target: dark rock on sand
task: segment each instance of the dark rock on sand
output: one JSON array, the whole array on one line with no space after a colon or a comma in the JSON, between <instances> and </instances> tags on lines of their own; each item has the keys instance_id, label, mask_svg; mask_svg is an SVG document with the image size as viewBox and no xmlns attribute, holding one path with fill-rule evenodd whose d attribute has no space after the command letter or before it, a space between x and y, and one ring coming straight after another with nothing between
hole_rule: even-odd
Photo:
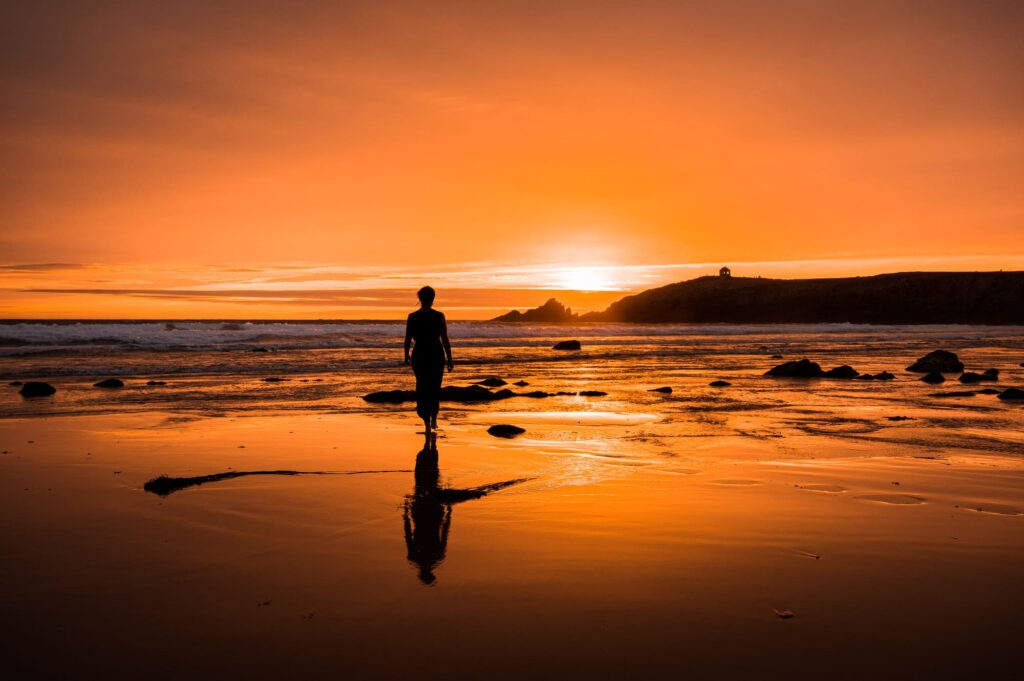
<instances>
[{"instance_id":1,"label":"dark rock on sand","mask_svg":"<svg viewBox=\"0 0 1024 681\"><path fill-rule=\"evenodd\" d=\"M825 373L818 364L805 358L798 361L792 361L781 364L769 370L763 376L772 377L811 378L823 377Z\"/></svg>"},{"instance_id":2,"label":"dark rock on sand","mask_svg":"<svg viewBox=\"0 0 1024 681\"><path fill-rule=\"evenodd\" d=\"M446 386L441 389L440 397L441 401L464 402L486 402L507 399L517 395L510 390L505 389L494 392L478 385L469 386ZM414 390L392 390L371 393L363 396L364 401L375 403L383 403L396 404L406 402L415 401L416 397Z\"/></svg>"},{"instance_id":3,"label":"dark rock on sand","mask_svg":"<svg viewBox=\"0 0 1024 681\"><path fill-rule=\"evenodd\" d=\"M508 424L498 424L490 426L487 432L493 436L505 438L512 438L525 432L525 429L520 427Z\"/></svg>"},{"instance_id":4,"label":"dark rock on sand","mask_svg":"<svg viewBox=\"0 0 1024 681\"><path fill-rule=\"evenodd\" d=\"M966 372L961 375L959 379L960 383L975 383L987 381L998 381L998 370L994 369L990 369L982 373Z\"/></svg>"},{"instance_id":5,"label":"dark rock on sand","mask_svg":"<svg viewBox=\"0 0 1024 681\"><path fill-rule=\"evenodd\" d=\"M860 375L858 371L847 365L843 365L829 370L823 375L828 378L843 379L852 379L857 377Z\"/></svg>"},{"instance_id":6,"label":"dark rock on sand","mask_svg":"<svg viewBox=\"0 0 1024 681\"><path fill-rule=\"evenodd\" d=\"M553 347L553 349L558 350L581 350L581 343L577 340L566 340L556 343Z\"/></svg>"},{"instance_id":7,"label":"dark rock on sand","mask_svg":"<svg viewBox=\"0 0 1024 681\"><path fill-rule=\"evenodd\" d=\"M519 394L521 395L519 396L537 399L550 397L555 395L553 393L549 393L545 391L537 390Z\"/></svg>"},{"instance_id":8,"label":"dark rock on sand","mask_svg":"<svg viewBox=\"0 0 1024 681\"><path fill-rule=\"evenodd\" d=\"M94 384L93 383L94 387L105 388L120 388L125 386L124 382L119 379L114 378L110 378L98 382Z\"/></svg>"},{"instance_id":9,"label":"dark rock on sand","mask_svg":"<svg viewBox=\"0 0 1024 681\"><path fill-rule=\"evenodd\" d=\"M1024 390L1017 388L1009 388L998 394L999 399L1004 400L1010 400L1015 401L1024 400Z\"/></svg>"},{"instance_id":10,"label":"dark rock on sand","mask_svg":"<svg viewBox=\"0 0 1024 681\"><path fill-rule=\"evenodd\" d=\"M591 397L598 397L605 396L609 393L603 391L595 390L585 390L578 393L580 396Z\"/></svg>"},{"instance_id":11,"label":"dark rock on sand","mask_svg":"<svg viewBox=\"0 0 1024 681\"><path fill-rule=\"evenodd\" d=\"M906 368L907 371L918 373L929 373L933 372L952 373L959 373L963 371L964 366L955 353L942 350L935 350L920 358L911 365Z\"/></svg>"},{"instance_id":12,"label":"dark rock on sand","mask_svg":"<svg viewBox=\"0 0 1024 681\"><path fill-rule=\"evenodd\" d=\"M709 387L725 387L732 386L730 382L722 380L716 380L709 383Z\"/></svg>"},{"instance_id":13,"label":"dark rock on sand","mask_svg":"<svg viewBox=\"0 0 1024 681\"><path fill-rule=\"evenodd\" d=\"M56 393L56 388L49 384L44 382L29 381L24 384L19 391L20 395L27 398L42 397L52 395Z\"/></svg>"},{"instance_id":14,"label":"dark rock on sand","mask_svg":"<svg viewBox=\"0 0 1024 681\"><path fill-rule=\"evenodd\" d=\"M651 392L656 392L666 394L671 394L673 391L672 387L666 386L648 390Z\"/></svg>"},{"instance_id":15,"label":"dark rock on sand","mask_svg":"<svg viewBox=\"0 0 1024 681\"><path fill-rule=\"evenodd\" d=\"M939 384L944 383L946 379L941 373L937 372L930 372L920 379L923 382L930 384Z\"/></svg>"},{"instance_id":16,"label":"dark rock on sand","mask_svg":"<svg viewBox=\"0 0 1024 681\"><path fill-rule=\"evenodd\" d=\"M516 382L513 385L520 387L524 387L529 385L528 381L522 380L521 380Z\"/></svg>"},{"instance_id":17,"label":"dark rock on sand","mask_svg":"<svg viewBox=\"0 0 1024 681\"><path fill-rule=\"evenodd\" d=\"M477 385L481 385L489 387L499 387L503 386L507 384L507 382L500 378L496 377L489 377L485 379L477 382Z\"/></svg>"},{"instance_id":18,"label":"dark rock on sand","mask_svg":"<svg viewBox=\"0 0 1024 681\"><path fill-rule=\"evenodd\" d=\"M151 380L146 383L147 386L161 386L166 385L166 382L164 381Z\"/></svg>"}]
</instances>

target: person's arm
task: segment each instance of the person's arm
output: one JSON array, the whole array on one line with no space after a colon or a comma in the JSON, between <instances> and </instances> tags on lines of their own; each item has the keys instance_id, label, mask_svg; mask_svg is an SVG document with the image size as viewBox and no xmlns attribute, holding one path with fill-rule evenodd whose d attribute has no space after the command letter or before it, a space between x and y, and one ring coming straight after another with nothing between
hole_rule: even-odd
<instances>
[{"instance_id":1,"label":"person's arm","mask_svg":"<svg viewBox=\"0 0 1024 681\"><path fill-rule=\"evenodd\" d=\"M446 320L443 314L442 315L441 336L442 342L447 359L447 366L450 373L453 369L453 360L450 342L448 335Z\"/></svg>"},{"instance_id":2,"label":"person's arm","mask_svg":"<svg viewBox=\"0 0 1024 681\"><path fill-rule=\"evenodd\" d=\"M411 364L410 353L412 343L411 328L411 315L407 320L406 330L404 344L404 360L406 364Z\"/></svg>"}]
</instances>

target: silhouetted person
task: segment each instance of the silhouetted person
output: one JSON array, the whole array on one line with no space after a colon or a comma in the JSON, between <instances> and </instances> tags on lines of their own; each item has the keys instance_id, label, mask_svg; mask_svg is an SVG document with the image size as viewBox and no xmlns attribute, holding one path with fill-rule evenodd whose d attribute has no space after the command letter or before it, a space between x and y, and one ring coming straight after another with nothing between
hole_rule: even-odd
<instances>
[{"instance_id":1,"label":"silhouetted person","mask_svg":"<svg viewBox=\"0 0 1024 681\"><path fill-rule=\"evenodd\" d=\"M451 504L444 503L438 495L439 485L438 455L436 445L436 435L427 434L424 448L416 456L414 492L406 498L404 509L404 530L408 560L417 567L419 578L424 585L431 585L437 580L432 570L444 560L452 513Z\"/></svg>"},{"instance_id":2,"label":"silhouetted person","mask_svg":"<svg viewBox=\"0 0 1024 681\"><path fill-rule=\"evenodd\" d=\"M408 315L406 334L404 344L405 362L412 365L416 380L417 413L423 420L426 434L430 434L437 426L440 392L445 363L451 372L453 363L445 316L432 308L436 293L432 287L426 286L418 291L417 296L421 305L420 309Z\"/></svg>"}]
</instances>

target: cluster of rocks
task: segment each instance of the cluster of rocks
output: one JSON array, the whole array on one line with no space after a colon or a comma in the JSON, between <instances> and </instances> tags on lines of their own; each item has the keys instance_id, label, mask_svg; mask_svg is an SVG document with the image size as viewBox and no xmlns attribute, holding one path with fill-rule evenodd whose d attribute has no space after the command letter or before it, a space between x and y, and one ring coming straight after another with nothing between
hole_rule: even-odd
<instances>
[{"instance_id":1,"label":"cluster of rocks","mask_svg":"<svg viewBox=\"0 0 1024 681\"><path fill-rule=\"evenodd\" d=\"M521 397L538 399L559 396L603 397L607 395L605 391L594 390L549 392L541 390L526 392L515 392L509 389L489 390L484 384L491 384L498 388L497 382L502 380L485 379L479 383L466 386L442 386L440 393L440 401L467 403L477 403L497 401L517 397ZM389 390L369 393L363 396L364 401L372 403L398 404L417 400L415 390ZM506 384L503 380L500 385Z\"/></svg>"},{"instance_id":2,"label":"cluster of rocks","mask_svg":"<svg viewBox=\"0 0 1024 681\"><path fill-rule=\"evenodd\" d=\"M768 377L797 378L822 378L848 380L854 379L861 380L891 380L895 378L894 374L885 371L875 374L866 373L862 374L849 365L843 365L824 371L819 364L805 358L800 360L786 362L776 366L763 374Z\"/></svg>"}]
</instances>

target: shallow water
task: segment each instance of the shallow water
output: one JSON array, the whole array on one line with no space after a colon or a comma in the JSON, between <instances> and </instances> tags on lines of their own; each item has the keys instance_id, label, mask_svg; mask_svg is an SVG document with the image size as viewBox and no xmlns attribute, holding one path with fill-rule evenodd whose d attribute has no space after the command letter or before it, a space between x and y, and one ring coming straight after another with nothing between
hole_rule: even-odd
<instances>
[{"instance_id":1,"label":"shallow water","mask_svg":"<svg viewBox=\"0 0 1024 681\"><path fill-rule=\"evenodd\" d=\"M254 339L221 341L236 331L200 328L215 339L187 347L156 347L149 339L163 327L86 329L66 328L20 330L27 345L8 340L0 365L5 380L50 380L59 390L52 398L24 400L10 387L0 397L0 578L0 655L21 678L234 678L660 678L685 674L701 678L950 678L991 675L1016 656L1024 602L1018 594L1024 556L1024 407L989 396L935 397L964 385L926 386L902 368L935 347L955 350L970 369L1000 368L999 387L1024 386L1024 341L1020 329L951 327L656 327L512 327L468 324L455 339L457 370L446 380L464 384L492 375L530 382L523 390L605 390L604 397L517 398L480 405L443 405L435 477L423 476L423 439L410 405L370 405L360 397L373 390L412 386L393 325L367 325L380 334L343 347L288 347L276 327L251 329ZM774 354L897 374L890 382L768 379ZM145 491L145 482L162 475L191 479L195 483L161 496ZM495 422L522 425L526 433L508 441L486 435ZM582 353L555 353L549 345L566 336L583 340ZM126 388L105 391L91 384L112 374L124 377ZM335 344L337 329L305 325L303 332ZM238 475L281 470L331 475Z\"/></svg>"}]
</instances>

